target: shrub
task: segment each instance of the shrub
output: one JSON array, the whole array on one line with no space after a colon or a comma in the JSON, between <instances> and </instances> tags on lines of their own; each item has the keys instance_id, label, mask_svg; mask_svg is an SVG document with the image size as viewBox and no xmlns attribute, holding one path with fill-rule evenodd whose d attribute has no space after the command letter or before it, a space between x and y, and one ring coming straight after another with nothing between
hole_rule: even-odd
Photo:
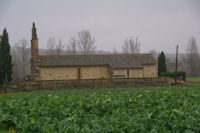
<instances>
[{"instance_id":1,"label":"shrub","mask_svg":"<svg viewBox=\"0 0 200 133\"><path fill-rule=\"evenodd\" d=\"M185 81L186 81L186 72L182 71L178 71L177 74L177 79L181 79ZM166 73L161 73L161 76L165 76L173 78L175 78L175 72L164 72Z\"/></svg>"},{"instance_id":2,"label":"shrub","mask_svg":"<svg viewBox=\"0 0 200 133\"><path fill-rule=\"evenodd\" d=\"M102 76L102 77L99 78L101 79L106 79L107 77L106 76Z\"/></svg>"},{"instance_id":3,"label":"shrub","mask_svg":"<svg viewBox=\"0 0 200 133\"><path fill-rule=\"evenodd\" d=\"M57 84L53 87L56 88L65 88L65 84Z\"/></svg>"}]
</instances>

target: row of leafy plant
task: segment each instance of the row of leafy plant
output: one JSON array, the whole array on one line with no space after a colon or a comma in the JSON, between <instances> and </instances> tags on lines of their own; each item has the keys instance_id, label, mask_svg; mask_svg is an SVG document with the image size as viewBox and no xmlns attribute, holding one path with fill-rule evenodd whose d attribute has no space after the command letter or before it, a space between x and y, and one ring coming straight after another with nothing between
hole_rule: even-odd
<instances>
[{"instance_id":1,"label":"row of leafy plant","mask_svg":"<svg viewBox=\"0 0 200 133\"><path fill-rule=\"evenodd\" d=\"M71 132L84 133L96 133L111 132L115 133L120 132L200 132L200 87L181 88L175 87L169 87L167 88L154 88L114 89L83 90L46 91L24 92L5 97L0 100L0 130L6 130L13 129L17 132L24 133L30 132L57 133Z\"/></svg>"}]
</instances>

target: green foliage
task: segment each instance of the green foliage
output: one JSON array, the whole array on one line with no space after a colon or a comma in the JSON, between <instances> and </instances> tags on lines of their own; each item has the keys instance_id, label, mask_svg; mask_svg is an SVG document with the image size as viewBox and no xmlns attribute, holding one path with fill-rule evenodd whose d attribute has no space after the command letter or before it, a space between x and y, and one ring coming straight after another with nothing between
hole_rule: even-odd
<instances>
[{"instance_id":1,"label":"green foliage","mask_svg":"<svg viewBox=\"0 0 200 133\"><path fill-rule=\"evenodd\" d=\"M200 82L200 77L188 77L187 76L186 81L193 82Z\"/></svg>"},{"instance_id":2,"label":"green foliage","mask_svg":"<svg viewBox=\"0 0 200 133\"><path fill-rule=\"evenodd\" d=\"M177 77L178 79L182 79L182 80L186 81L186 72L182 71L178 71L177 73ZM164 72L166 73L161 73L161 76L165 76L173 78L175 78L175 72Z\"/></svg>"},{"instance_id":3,"label":"green foliage","mask_svg":"<svg viewBox=\"0 0 200 133\"><path fill-rule=\"evenodd\" d=\"M7 29L4 29L0 42L0 89L6 81L11 81L12 79L12 58L10 52L10 48L8 34L6 30Z\"/></svg>"},{"instance_id":4,"label":"green foliage","mask_svg":"<svg viewBox=\"0 0 200 133\"><path fill-rule=\"evenodd\" d=\"M98 133L107 132L179 132L200 132L199 122L200 124L200 87L167 87L165 88L150 88L110 89L88 90L75 90L53 91L43 91L23 92L4 97L0 101L0 131L12 129L19 133L34 132L38 132L47 133L51 132L55 133L57 132L61 133L66 132L90 133L94 132Z\"/></svg>"},{"instance_id":5,"label":"green foliage","mask_svg":"<svg viewBox=\"0 0 200 133\"><path fill-rule=\"evenodd\" d=\"M57 84L53 87L55 88L59 88L57 89L61 88L65 88L66 87L65 84Z\"/></svg>"},{"instance_id":6,"label":"green foliage","mask_svg":"<svg viewBox=\"0 0 200 133\"><path fill-rule=\"evenodd\" d=\"M4 97L12 94L13 93L0 93L0 99Z\"/></svg>"},{"instance_id":7,"label":"green foliage","mask_svg":"<svg viewBox=\"0 0 200 133\"><path fill-rule=\"evenodd\" d=\"M161 73L167 72L166 61L164 52L162 51L158 58L158 74L160 77Z\"/></svg>"}]
</instances>

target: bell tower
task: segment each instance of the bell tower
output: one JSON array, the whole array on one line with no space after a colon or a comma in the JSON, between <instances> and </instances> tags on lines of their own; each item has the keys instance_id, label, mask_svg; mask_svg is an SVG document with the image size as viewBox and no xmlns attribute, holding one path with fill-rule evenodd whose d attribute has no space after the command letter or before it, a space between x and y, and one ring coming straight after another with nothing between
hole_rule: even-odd
<instances>
[{"instance_id":1,"label":"bell tower","mask_svg":"<svg viewBox=\"0 0 200 133\"><path fill-rule=\"evenodd\" d=\"M38 40L35 26L35 24L33 21L32 29L32 33L31 46L31 59L35 59L38 55Z\"/></svg>"},{"instance_id":2,"label":"bell tower","mask_svg":"<svg viewBox=\"0 0 200 133\"><path fill-rule=\"evenodd\" d=\"M38 53L38 41L35 25L34 21L32 27L32 32L31 47L31 78L33 81L36 80L37 76L36 71L37 58L39 54Z\"/></svg>"}]
</instances>

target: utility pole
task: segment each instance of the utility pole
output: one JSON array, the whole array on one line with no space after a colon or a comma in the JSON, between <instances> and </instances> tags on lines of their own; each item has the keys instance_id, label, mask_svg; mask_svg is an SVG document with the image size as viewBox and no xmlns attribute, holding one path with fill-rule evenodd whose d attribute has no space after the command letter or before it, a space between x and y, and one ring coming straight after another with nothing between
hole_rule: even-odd
<instances>
[{"instance_id":1,"label":"utility pole","mask_svg":"<svg viewBox=\"0 0 200 133\"><path fill-rule=\"evenodd\" d=\"M178 59L178 46L177 44L176 53L176 59L175 72L175 86L177 83L177 71Z\"/></svg>"}]
</instances>

